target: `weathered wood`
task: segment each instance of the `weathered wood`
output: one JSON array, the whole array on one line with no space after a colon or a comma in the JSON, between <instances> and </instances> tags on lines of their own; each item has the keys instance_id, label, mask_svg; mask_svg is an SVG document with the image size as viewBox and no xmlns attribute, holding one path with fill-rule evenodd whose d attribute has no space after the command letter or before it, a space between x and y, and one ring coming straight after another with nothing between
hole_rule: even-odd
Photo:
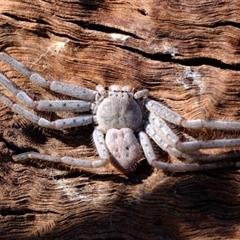
<instances>
[{"instance_id":1,"label":"weathered wood","mask_svg":"<svg viewBox=\"0 0 240 240\"><path fill-rule=\"evenodd\" d=\"M47 79L54 79L94 89L97 84L102 84L106 87L114 83L131 85L136 89L148 88L153 98L161 101L188 119L203 118L221 119L238 121L240 101L239 42L240 4L239 0L178 1L84 1L0 0L0 51L5 51ZM240 239L240 177L238 169L226 169L196 173L168 174L151 168L144 160L140 162L137 170L128 177L120 174L111 165L101 169L88 171L57 164L33 161L22 164L16 163L10 158L13 153L33 149L45 154L95 157L96 153L93 147L91 138L92 128L86 127L68 131L57 131L41 129L18 116L0 103L1 162L0 167L0 239L171 239ZM0 71L36 99L57 99L63 97L33 85L30 81L1 62ZM238 135L238 133L226 133L207 131L190 132L204 139ZM40 113L45 117L53 119L58 117L54 114ZM157 151L163 161L168 161L168 155ZM14 97L1 86L1 90L14 101Z\"/></svg>"}]
</instances>

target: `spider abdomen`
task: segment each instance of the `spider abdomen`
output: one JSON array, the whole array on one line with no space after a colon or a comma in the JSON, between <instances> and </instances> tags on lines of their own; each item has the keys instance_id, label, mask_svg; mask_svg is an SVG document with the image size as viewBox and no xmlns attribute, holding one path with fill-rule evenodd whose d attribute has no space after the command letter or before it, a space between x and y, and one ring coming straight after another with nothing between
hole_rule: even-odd
<instances>
[{"instance_id":1,"label":"spider abdomen","mask_svg":"<svg viewBox=\"0 0 240 240\"><path fill-rule=\"evenodd\" d=\"M123 128L119 129L110 129L106 134L106 139L105 137L106 145L111 155L111 163L120 171L126 173L134 170L141 154L142 153L140 144L139 143L132 130L128 128Z\"/></svg>"},{"instance_id":2,"label":"spider abdomen","mask_svg":"<svg viewBox=\"0 0 240 240\"><path fill-rule=\"evenodd\" d=\"M98 107L96 116L97 122L99 126L102 131L107 132L108 130L113 128L118 129L125 128L129 128L135 131L139 128L142 122L142 112L140 107L138 103L134 99L132 93L128 92L119 91L115 92L111 92L108 97L103 100Z\"/></svg>"}]
</instances>

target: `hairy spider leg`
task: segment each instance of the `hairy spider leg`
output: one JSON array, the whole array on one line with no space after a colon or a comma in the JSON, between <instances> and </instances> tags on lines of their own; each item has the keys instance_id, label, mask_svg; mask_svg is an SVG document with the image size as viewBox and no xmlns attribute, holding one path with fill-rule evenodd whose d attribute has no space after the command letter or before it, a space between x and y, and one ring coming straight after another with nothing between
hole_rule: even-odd
<instances>
[{"instance_id":1,"label":"hairy spider leg","mask_svg":"<svg viewBox=\"0 0 240 240\"><path fill-rule=\"evenodd\" d=\"M54 121L48 121L47 119L43 118L42 118L22 107L18 104L14 104L11 100L4 95L5 94L0 93L0 100L14 112L15 112L29 120L34 123L38 124L39 126L54 129L63 129L91 124L93 122L93 118L91 114L84 114L80 116L76 117L67 118L63 119L59 119Z\"/></svg>"},{"instance_id":2,"label":"hairy spider leg","mask_svg":"<svg viewBox=\"0 0 240 240\"><path fill-rule=\"evenodd\" d=\"M27 67L13 58L7 54L3 52L0 52L0 59L6 63L18 72L27 77L36 85L46 88L59 93L77 98L83 100L90 101L94 101L97 93L97 91L65 83L58 81L49 81L44 79L43 77L27 68Z\"/></svg>"},{"instance_id":3,"label":"hairy spider leg","mask_svg":"<svg viewBox=\"0 0 240 240\"><path fill-rule=\"evenodd\" d=\"M20 89L12 82L6 78L3 74L0 73L0 84L1 84L13 94L14 94L19 102L28 107L39 111L53 111L51 112L60 111L80 112L84 112L89 111L92 109L93 105L91 102L88 102L80 100L43 100L35 101L31 98L24 92Z\"/></svg>"},{"instance_id":4,"label":"hairy spider leg","mask_svg":"<svg viewBox=\"0 0 240 240\"><path fill-rule=\"evenodd\" d=\"M181 151L190 151L204 149L216 148L231 147L239 147L240 145L240 138L228 139L206 140L197 140L182 142L178 136L174 133L164 120L158 117L152 112L149 115L149 121L154 128L158 133L163 138L165 142L174 148L175 148Z\"/></svg>"},{"instance_id":5,"label":"hairy spider leg","mask_svg":"<svg viewBox=\"0 0 240 240\"><path fill-rule=\"evenodd\" d=\"M232 157L236 158L240 156L240 152L238 153L227 153L216 155L206 154L199 152L196 151L192 152L182 152L168 144L165 140L154 128L150 123L146 123L144 130L155 142L163 151L165 151L174 156L177 158L181 158L188 159L204 161L219 161L226 160L226 158L231 157Z\"/></svg>"},{"instance_id":6,"label":"hairy spider leg","mask_svg":"<svg viewBox=\"0 0 240 240\"><path fill-rule=\"evenodd\" d=\"M193 120L187 120L183 117L162 104L153 100L147 98L146 103L146 107L149 111L154 113L157 116L167 121L176 125L181 126L186 128L197 129L205 128L219 130L240 130L240 122L232 122L217 120L203 120L199 119Z\"/></svg>"},{"instance_id":7,"label":"hairy spider leg","mask_svg":"<svg viewBox=\"0 0 240 240\"><path fill-rule=\"evenodd\" d=\"M134 95L134 99L138 99L145 98L149 95L149 90L145 89L137 91Z\"/></svg>"},{"instance_id":8,"label":"hairy spider leg","mask_svg":"<svg viewBox=\"0 0 240 240\"><path fill-rule=\"evenodd\" d=\"M100 130L96 129L95 129L93 133L93 139L97 149L100 159L94 160L90 160L75 158L67 156L62 157L47 155L35 152L27 152L23 153L13 156L14 161L21 161L29 159L35 159L47 161L56 162L62 163L75 166L90 168L97 168L102 167L109 163L109 161L110 157L104 141L104 135Z\"/></svg>"},{"instance_id":9,"label":"hairy spider leg","mask_svg":"<svg viewBox=\"0 0 240 240\"><path fill-rule=\"evenodd\" d=\"M79 100L46 100L34 101L24 92L20 89L11 81L7 79L4 75L0 73L0 83L6 88L13 94L14 94L19 102L28 107L40 111L59 111L82 112L86 112L92 110L93 106L93 103L83 101ZM14 104L11 100L1 93L0 98L1 101L15 112L21 115L36 124L43 127L57 129L62 129L80 126L91 124L93 122L93 118L91 114L86 114L76 117L61 119L52 122L40 117L29 111L25 109L18 104ZM4 53L0 53L0 58L3 57L4 61L15 67L16 70L21 70L23 74L27 76L27 73L31 72L30 70L26 69L26 67L20 63L16 61L8 55Z\"/></svg>"},{"instance_id":10,"label":"hairy spider leg","mask_svg":"<svg viewBox=\"0 0 240 240\"><path fill-rule=\"evenodd\" d=\"M199 119L193 120L187 120L180 115L174 112L170 109L163 105L153 100L147 99L146 103L146 107L151 113L149 119L151 123L157 131L160 131L162 136L165 136L165 141L173 147L181 151L189 151L196 150L213 148L236 147L240 147L240 138L226 139L210 140L202 141L198 140L194 141L181 142L180 140L167 125L162 119L179 126L185 127L186 128L199 129L203 128L219 130L231 130L240 131L240 122L231 122L216 120L203 120Z\"/></svg>"},{"instance_id":11,"label":"hairy spider leg","mask_svg":"<svg viewBox=\"0 0 240 240\"><path fill-rule=\"evenodd\" d=\"M230 167L240 167L240 162L229 161L225 161L218 163L197 164L195 163L187 163L175 164L162 162L157 160L157 158L155 154L149 138L147 134L152 135L149 137L153 137L153 140L159 145L159 147L168 152L172 155L172 150L168 148L167 149L165 145L154 138L153 136L155 132L151 133L150 124L146 125L146 129L147 135L144 131L139 132L139 140L146 158L150 165L157 168L161 169L164 171L173 172L194 171L199 171L216 169ZM225 157L222 159L226 159L226 155ZM221 156L218 157L222 158Z\"/></svg>"}]
</instances>

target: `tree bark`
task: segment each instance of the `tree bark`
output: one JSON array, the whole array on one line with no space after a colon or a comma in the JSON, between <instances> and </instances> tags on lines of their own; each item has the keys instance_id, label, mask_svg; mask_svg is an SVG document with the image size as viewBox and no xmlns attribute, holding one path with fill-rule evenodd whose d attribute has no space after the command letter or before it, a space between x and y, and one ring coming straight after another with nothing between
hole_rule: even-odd
<instances>
[{"instance_id":1,"label":"tree bark","mask_svg":"<svg viewBox=\"0 0 240 240\"><path fill-rule=\"evenodd\" d=\"M19 61L48 80L57 80L93 89L99 84L108 87L113 84L130 85L136 90L147 88L150 92L150 97L163 103L188 119L215 119L233 121L239 121L240 91L240 59L239 55L240 19L240 4L239 0L161 1L108 1L6 0L0 0L0 51L6 52ZM143 157L139 163L136 171L127 176L120 173L110 165L102 168L89 170L32 160L20 164L13 161L12 154L33 150L46 154L65 156L66 155L94 159L97 155L92 143L92 126L60 131L43 129L29 122L0 103L0 154L0 239L192 239L240 239L240 170L231 168L211 171L172 174L151 168ZM35 99L68 99L63 96L34 85L27 79L0 61L0 71ZM213 131L204 129L200 131L187 131L187 133L202 139L210 139L240 136L237 132ZM154 148L161 161L177 161L158 148ZM37 114L50 119L69 116L71 114L42 113ZM0 91L16 102L13 95L1 86ZM181 133L183 129L176 128L177 132ZM209 150L209 154L215 154L214 150Z\"/></svg>"}]
</instances>

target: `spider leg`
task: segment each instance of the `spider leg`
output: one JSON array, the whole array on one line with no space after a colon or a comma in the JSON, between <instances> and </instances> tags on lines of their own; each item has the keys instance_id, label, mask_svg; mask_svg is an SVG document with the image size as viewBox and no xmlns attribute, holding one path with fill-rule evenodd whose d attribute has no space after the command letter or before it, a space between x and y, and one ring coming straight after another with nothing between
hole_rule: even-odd
<instances>
[{"instance_id":1,"label":"spider leg","mask_svg":"<svg viewBox=\"0 0 240 240\"><path fill-rule=\"evenodd\" d=\"M151 112L152 112L157 116L169 122L179 126L183 126L181 124L183 120L185 120L182 116L177 113L176 113L167 107L160 103L150 99L146 99L146 103L145 105L147 109Z\"/></svg>"},{"instance_id":2,"label":"spider leg","mask_svg":"<svg viewBox=\"0 0 240 240\"><path fill-rule=\"evenodd\" d=\"M182 142L179 138L171 129L166 123L165 121L160 118L156 116L151 112L149 115L149 121L154 128L162 138L164 138L165 142L166 142L173 147L181 151L190 151L204 149L216 148L231 147L239 147L240 145L240 138L228 139L207 140L198 140Z\"/></svg>"},{"instance_id":3,"label":"spider leg","mask_svg":"<svg viewBox=\"0 0 240 240\"><path fill-rule=\"evenodd\" d=\"M216 169L228 167L240 167L240 162L228 161L223 162L219 163L215 163L199 164L193 163L185 164L187 163L178 164L164 163L166 162L157 161L157 158L155 154L148 136L145 132L141 131L140 133L139 131L139 140L147 160L151 166L170 172L174 172L195 171L199 171ZM149 135L149 131L147 129L149 125L148 124L145 130Z\"/></svg>"},{"instance_id":4,"label":"spider leg","mask_svg":"<svg viewBox=\"0 0 240 240\"><path fill-rule=\"evenodd\" d=\"M157 158L155 154L150 141L146 133L142 131L140 132L139 133L139 140L146 158L150 165L152 165L152 166L163 170L166 171L172 172L177 171L194 171L198 170L199 164L174 164L157 161Z\"/></svg>"},{"instance_id":5,"label":"spider leg","mask_svg":"<svg viewBox=\"0 0 240 240\"><path fill-rule=\"evenodd\" d=\"M193 120L187 120L183 117L162 104L153 100L147 98L146 103L146 107L149 111L154 113L157 116L167 121L176 125L181 126L186 128L197 129L205 128L219 130L240 130L240 122L232 122L217 120L203 120L199 119Z\"/></svg>"},{"instance_id":6,"label":"spider leg","mask_svg":"<svg viewBox=\"0 0 240 240\"><path fill-rule=\"evenodd\" d=\"M175 134L167 124L162 118L158 117L152 112L150 112L149 117L149 121L151 124L161 137L165 139L165 143L166 142L170 145L176 148L180 141L179 137Z\"/></svg>"},{"instance_id":7,"label":"spider leg","mask_svg":"<svg viewBox=\"0 0 240 240\"><path fill-rule=\"evenodd\" d=\"M17 61L7 54L3 52L0 52L0 59L6 63L18 72L27 77L36 85L43 87L62 94L74 97L80 99L88 101L94 101L96 96L97 92L89 89L65 83L58 81L49 81L44 79L43 77L27 68L26 66L21 63ZM13 93L14 93L14 89L13 91L9 90Z\"/></svg>"},{"instance_id":8,"label":"spider leg","mask_svg":"<svg viewBox=\"0 0 240 240\"><path fill-rule=\"evenodd\" d=\"M190 155L186 153L182 152L181 152L177 149L173 147L163 139L163 138L155 129L150 123L146 123L145 127L145 131L154 141L163 151L165 151L174 156L177 158L193 159L193 155Z\"/></svg>"},{"instance_id":9,"label":"spider leg","mask_svg":"<svg viewBox=\"0 0 240 240\"><path fill-rule=\"evenodd\" d=\"M55 121L48 121L47 119L43 118L40 117L17 104L14 104L11 100L1 93L0 94L0 100L11 109L15 112L29 120L34 123L38 124L39 126L54 129L63 129L91 124L93 122L93 118L91 114L84 114L80 116L76 117L61 119L59 119Z\"/></svg>"},{"instance_id":10,"label":"spider leg","mask_svg":"<svg viewBox=\"0 0 240 240\"><path fill-rule=\"evenodd\" d=\"M165 140L156 130L149 122L145 126L145 131L155 142L162 150L167 152L177 158L181 158L194 160L205 161L223 161L229 158L238 158L240 157L240 153L229 153L214 155L206 154L199 152L196 151L192 152L183 152L180 150L172 146L167 142ZM230 167L233 163L232 162L231 164L229 160ZM235 160L234 162L235 165Z\"/></svg>"},{"instance_id":11,"label":"spider leg","mask_svg":"<svg viewBox=\"0 0 240 240\"><path fill-rule=\"evenodd\" d=\"M92 103L79 100L39 100L41 101L36 101L36 106L37 107L33 108L39 111L48 111L55 112L59 111L78 112L86 112L91 110L93 105Z\"/></svg>"},{"instance_id":12,"label":"spider leg","mask_svg":"<svg viewBox=\"0 0 240 240\"><path fill-rule=\"evenodd\" d=\"M134 98L137 99L144 98L145 97L146 98L148 96L149 92L147 89L145 89L137 91L134 95Z\"/></svg>"},{"instance_id":13,"label":"spider leg","mask_svg":"<svg viewBox=\"0 0 240 240\"><path fill-rule=\"evenodd\" d=\"M96 168L104 166L109 163L110 156L109 155L108 151L104 142L104 137L103 133L99 130L95 129L93 133L93 137L100 159L94 160L90 160L75 158L67 156L61 157L42 154L35 152L27 152L23 153L13 156L14 161L21 161L29 159L35 159L47 161L56 162L62 163L75 166L90 168Z\"/></svg>"},{"instance_id":14,"label":"spider leg","mask_svg":"<svg viewBox=\"0 0 240 240\"><path fill-rule=\"evenodd\" d=\"M202 149L221 148L239 147L240 145L240 138L234 138L232 139L226 139L208 140L199 140L183 142L179 142L176 147L180 150L183 151L189 151Z\"/></svg>"},{"instance_id":15,"label":"spider leg","mask_svg":"<svg viewBox=\"0 0 240 240\"><path fill-rule=\"evenodd\" d=\"M60 111L80 112L84 112L89 111L95 107L93 107L93 103L80 100L43 100L35 101L32 99L24 92L20 89L12 82L8 80L5 76L0 73L0 83L12 93L16 96L17 100L27 107L40 111L53 111L51 112Z\"/></svg>"},{"instance_id":16,"label":"spider leg","mask_svg":"<svg viewBox=\"0 0 240 240\"><path fill-rule=\"evenodd\" d=\"M165 121L160 118L155 116L154 113L150 113L149 116L149 120L151 124L158 133L163 137L165 141L173 147L178 149L182 151L190 151L202 149L218 148L229 147L239 147L240 145L240 138L228 139L207 140L203 140L203 141L199 140L193 141L181 142L179 138L171 129L166 123Z\"/></svg>"},{"instance_id":17,"label":"spider leg","mask_svg":"<svg viewBox=\"0 0 240 240\"><path fill-rule=\"evenodd\" d=\"M93 118L92 115L88 114L86 114L76 117L61 119L60 119L53 121L49 121L43 118L40 118L38 122L38 125L42 127L56 129L65 129L75 127L88 125L92 123L93 122Z\"/></svg>"}]
</instances>

